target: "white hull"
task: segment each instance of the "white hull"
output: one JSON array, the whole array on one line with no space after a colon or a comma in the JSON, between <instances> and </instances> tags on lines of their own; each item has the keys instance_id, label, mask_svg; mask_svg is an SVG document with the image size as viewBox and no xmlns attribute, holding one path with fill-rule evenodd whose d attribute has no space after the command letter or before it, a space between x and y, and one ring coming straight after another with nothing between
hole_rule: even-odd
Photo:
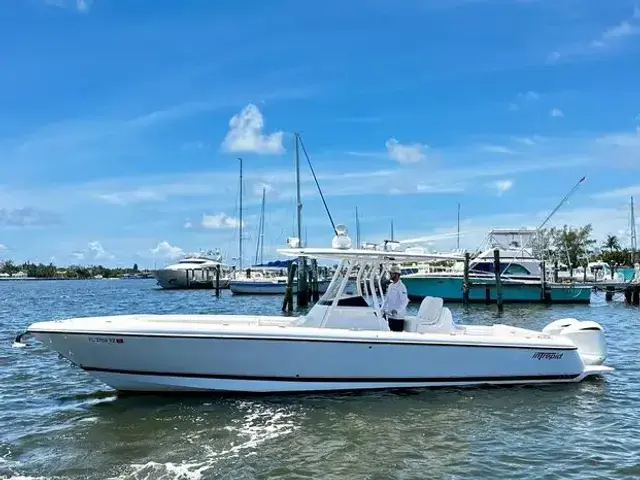
<instances>
[{"instance_id":1,"label":"white hull","mask_svg":"<svg viewBox=\"0 0 640 480\"><path fill-rule=\"evenodd\" d=\"M164 289L208 289L215 288L215 271L207 269L181 270L175 269L162 269L154 272L154 277L156 278L158 285ZM229 279L220 278L220 288L228 288L229 284Z\"/></svg>"},{"instance_id":2,"label":"white hull","mask_svg":"<svg viewBox=\"0 0 640 480\"><path fill-rule=\"evenodd\" d=\"M460 335L296 327L294 319L279 317L206 316L181 316L181 326L177 329L154 316L130 317L109 317L111 330L126 325L119 333L104 333L104 319L81 319L64 322L45 322L32 325L29 330L36 338L106 384L120 391L171 391L290 392L412 388L473 385L578 382L588 375L605 373L610 368L597 365L589 365L574 344L566 338L532 338L518 328L511 337L505 334L505 326L496 326L480 333ZM154 333L144 333L150 327Z\"/></svg>"}]
</instances>

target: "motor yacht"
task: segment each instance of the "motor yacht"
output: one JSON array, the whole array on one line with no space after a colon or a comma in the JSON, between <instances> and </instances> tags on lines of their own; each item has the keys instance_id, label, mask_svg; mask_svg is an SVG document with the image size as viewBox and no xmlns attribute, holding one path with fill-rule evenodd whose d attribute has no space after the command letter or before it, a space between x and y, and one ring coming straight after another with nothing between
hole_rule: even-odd
<instances>
[{"instance_id":1,"label":"motor yacht","mask_svg":"<svg viewBox=\"0 0 640 480\"><path fill-rule=\"evenodd\" d=\"M221 268L220 288L228 288L229 284L228 267L222 264L222 260L219 252L201 252L187 255L176 263L167 266L162 269L154 271L154 276L157 280L157 284L164 289L211 289L215 287L216 269Z\"/></svg>"},{"instance_id":2,"label":"motor yacht","mask_svg":"<svg viewBox=\"0 0 640 480\"><path fill-rule=\"evenodd\" d=\"M382 283L391 264L443 259L447 256L420 253L361 249L353 248L344 227L338 226L331 248L290 248L279 250L282 255L330 260L339 263L327 291L306 315L298 316L176 314L158 315L122 315L37 322L16 338L16 345L24 344L30 335L86 372L119 391L238 392L294 392L416 388L431 387L578 382L589 376L609 373L613 368L604 365L607 351L603 327L594 321L565 318L552 322L539 331L501 324L482 326L458 324L440 298L428 297L423 300L417 314L406 317L404 331L390 331L382 307L384 301ZM352 273L357 271L355 281L349 281Z\"/></svg>"}]
</instances>

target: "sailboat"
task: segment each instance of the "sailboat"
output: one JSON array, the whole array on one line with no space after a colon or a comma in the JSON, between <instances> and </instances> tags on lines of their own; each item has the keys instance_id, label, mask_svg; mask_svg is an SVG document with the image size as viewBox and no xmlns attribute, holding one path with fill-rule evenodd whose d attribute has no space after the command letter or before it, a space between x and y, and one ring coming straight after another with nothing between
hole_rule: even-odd
<instances>
[{"instance_id":1,"label":"sailboat","mask_svg":"<svg viewBox=\"0 0 640 480\"><path fill-rule=\"evenodd\" d=\"M247 269L246 276L230 281L230 291L235 294L283 295L284 295L287 284L287 272L288 262L272 262L268 264L264 264L263 256L264 250L264 224L266 195L266 191L264 188L262 194L261 213L259 223L259 229L257 237L255 261L254 265ZM324 293L330 283L328 279L318 281L318 288L320 293ZM297 281L293 286L294 293L297 293Z\"/></svg>"}]
</instances>

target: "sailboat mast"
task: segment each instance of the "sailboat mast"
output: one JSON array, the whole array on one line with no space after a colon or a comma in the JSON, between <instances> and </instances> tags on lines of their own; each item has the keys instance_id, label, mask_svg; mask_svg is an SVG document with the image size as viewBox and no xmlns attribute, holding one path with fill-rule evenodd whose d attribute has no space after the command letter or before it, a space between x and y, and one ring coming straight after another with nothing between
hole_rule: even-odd
<instances>
[{"instance_id":1,"label":"sailboat mast","mask_svg":"<svg viewBox=\"0 0 640 480\"><path fill-rule=\"evenodd\" d=\"M295 136L295 155L296 177L296 189L297 211L297 235L300 243L300 247L304 246L303 243L302 235L301 216L302 206L300 188L300 173L299 150L299 135L296 131Z\"/></svg>"},{"instance_id":2,"label":"sailboat mast","mask_svg":"<svg viewBox=\"0 0 640 480\"><path fill-rule=\"evenodd\" d=\"M360 224L358 212L358 208L356 206L356 248L360 248L361 243L360 234Z\"/></svg>"},{"instance_id":3,"label":"sailboat mast","mask_svg":"<svg viewBox=\"0 0 640 480\"><path fill-rule=\"evenodd\" d=\"M459 251L460 245L460 203L458 203L457 208L457 248Z\"/></svg>"},{"instance_id":4,"label":"sailboat mast","mask_svg":"<svg viewBox=\"0 0 640 480\"><path fill-rule=\"evenodd\" d=\"M263 188L262 199L261 213L260 230L260 263L262 266L263 262L264 238L264 226L265 218L264 220L265 212L265 204L266 190L267 189Z\"/></svg>"},{"instance_id":5,"label":"sailboat mast","mask_svg":"<svg viewBox=\"0 0 640 480\"><path fill-rule=\"evenodd\" d=\"M635 219L634 202L634 198L632 195L630 206L630 235L632 255L632 262L636 262L635 261L637 246L636 228Z\"/></svg>"},{"instance_id":6,"label":"sailboat mast","mask_svg":"<svg viewBox=\"0 0 640 480\"><path fill-rule=\"evenodd\" d=\"M239 158L240 168L240 181L239 190L240 194L239 205L240 205L239 212L239 270L242 271L243 266L242 262L243 254L243 162L242 158Z\"/></svg>"},{"instance_id":7,"label":"sailboat mast","mask_svg":"<svg viewBox=\"0 0 640 480\"><path fill-rule=\"evenodd\" d=\"M391 235L391 241L392 241L396 240L394 238L394 224L392 219L391 221L391 233L390 231Z\"/></svg>"}]
</instances>

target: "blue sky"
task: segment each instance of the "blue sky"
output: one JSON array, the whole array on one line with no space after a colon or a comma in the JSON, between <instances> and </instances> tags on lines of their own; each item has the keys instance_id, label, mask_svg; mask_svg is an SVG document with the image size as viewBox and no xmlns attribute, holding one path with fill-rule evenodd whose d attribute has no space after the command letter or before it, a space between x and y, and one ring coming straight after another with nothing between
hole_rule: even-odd
<instances>
[{"instance_id":1,"label":"blue sky","mask_svg":"<svg viewBox=\"0 0 640 480\"><path fill-rule=\"evenodd\" d=\"M397 238L430 237L433 249L445 250L455 244L457 202L461 202L461 246L475 248L490 228L536 226L582 175L588 180L552 221L552 225L593 223L596 235L617 234L627 243L629 195L640 196L640 4L624 0L605 2L570 0L372 0L365 2L236 1L232 2L149 0L13 0L0 3L0 179L0 257L43 262L153 266L195 249L221 248L230 258L238 254L238 155L244 158L247 263L255 247L261 189L267 188L265 245L268 258L294 233L293 131L301 132L335 220L354 229L354 208L359 207L363 239L374 242L386 238L393 218ZM303 213L308 244L328 245L333 234L307 167L303 164Z\"/></svg>"}]
</instances>

